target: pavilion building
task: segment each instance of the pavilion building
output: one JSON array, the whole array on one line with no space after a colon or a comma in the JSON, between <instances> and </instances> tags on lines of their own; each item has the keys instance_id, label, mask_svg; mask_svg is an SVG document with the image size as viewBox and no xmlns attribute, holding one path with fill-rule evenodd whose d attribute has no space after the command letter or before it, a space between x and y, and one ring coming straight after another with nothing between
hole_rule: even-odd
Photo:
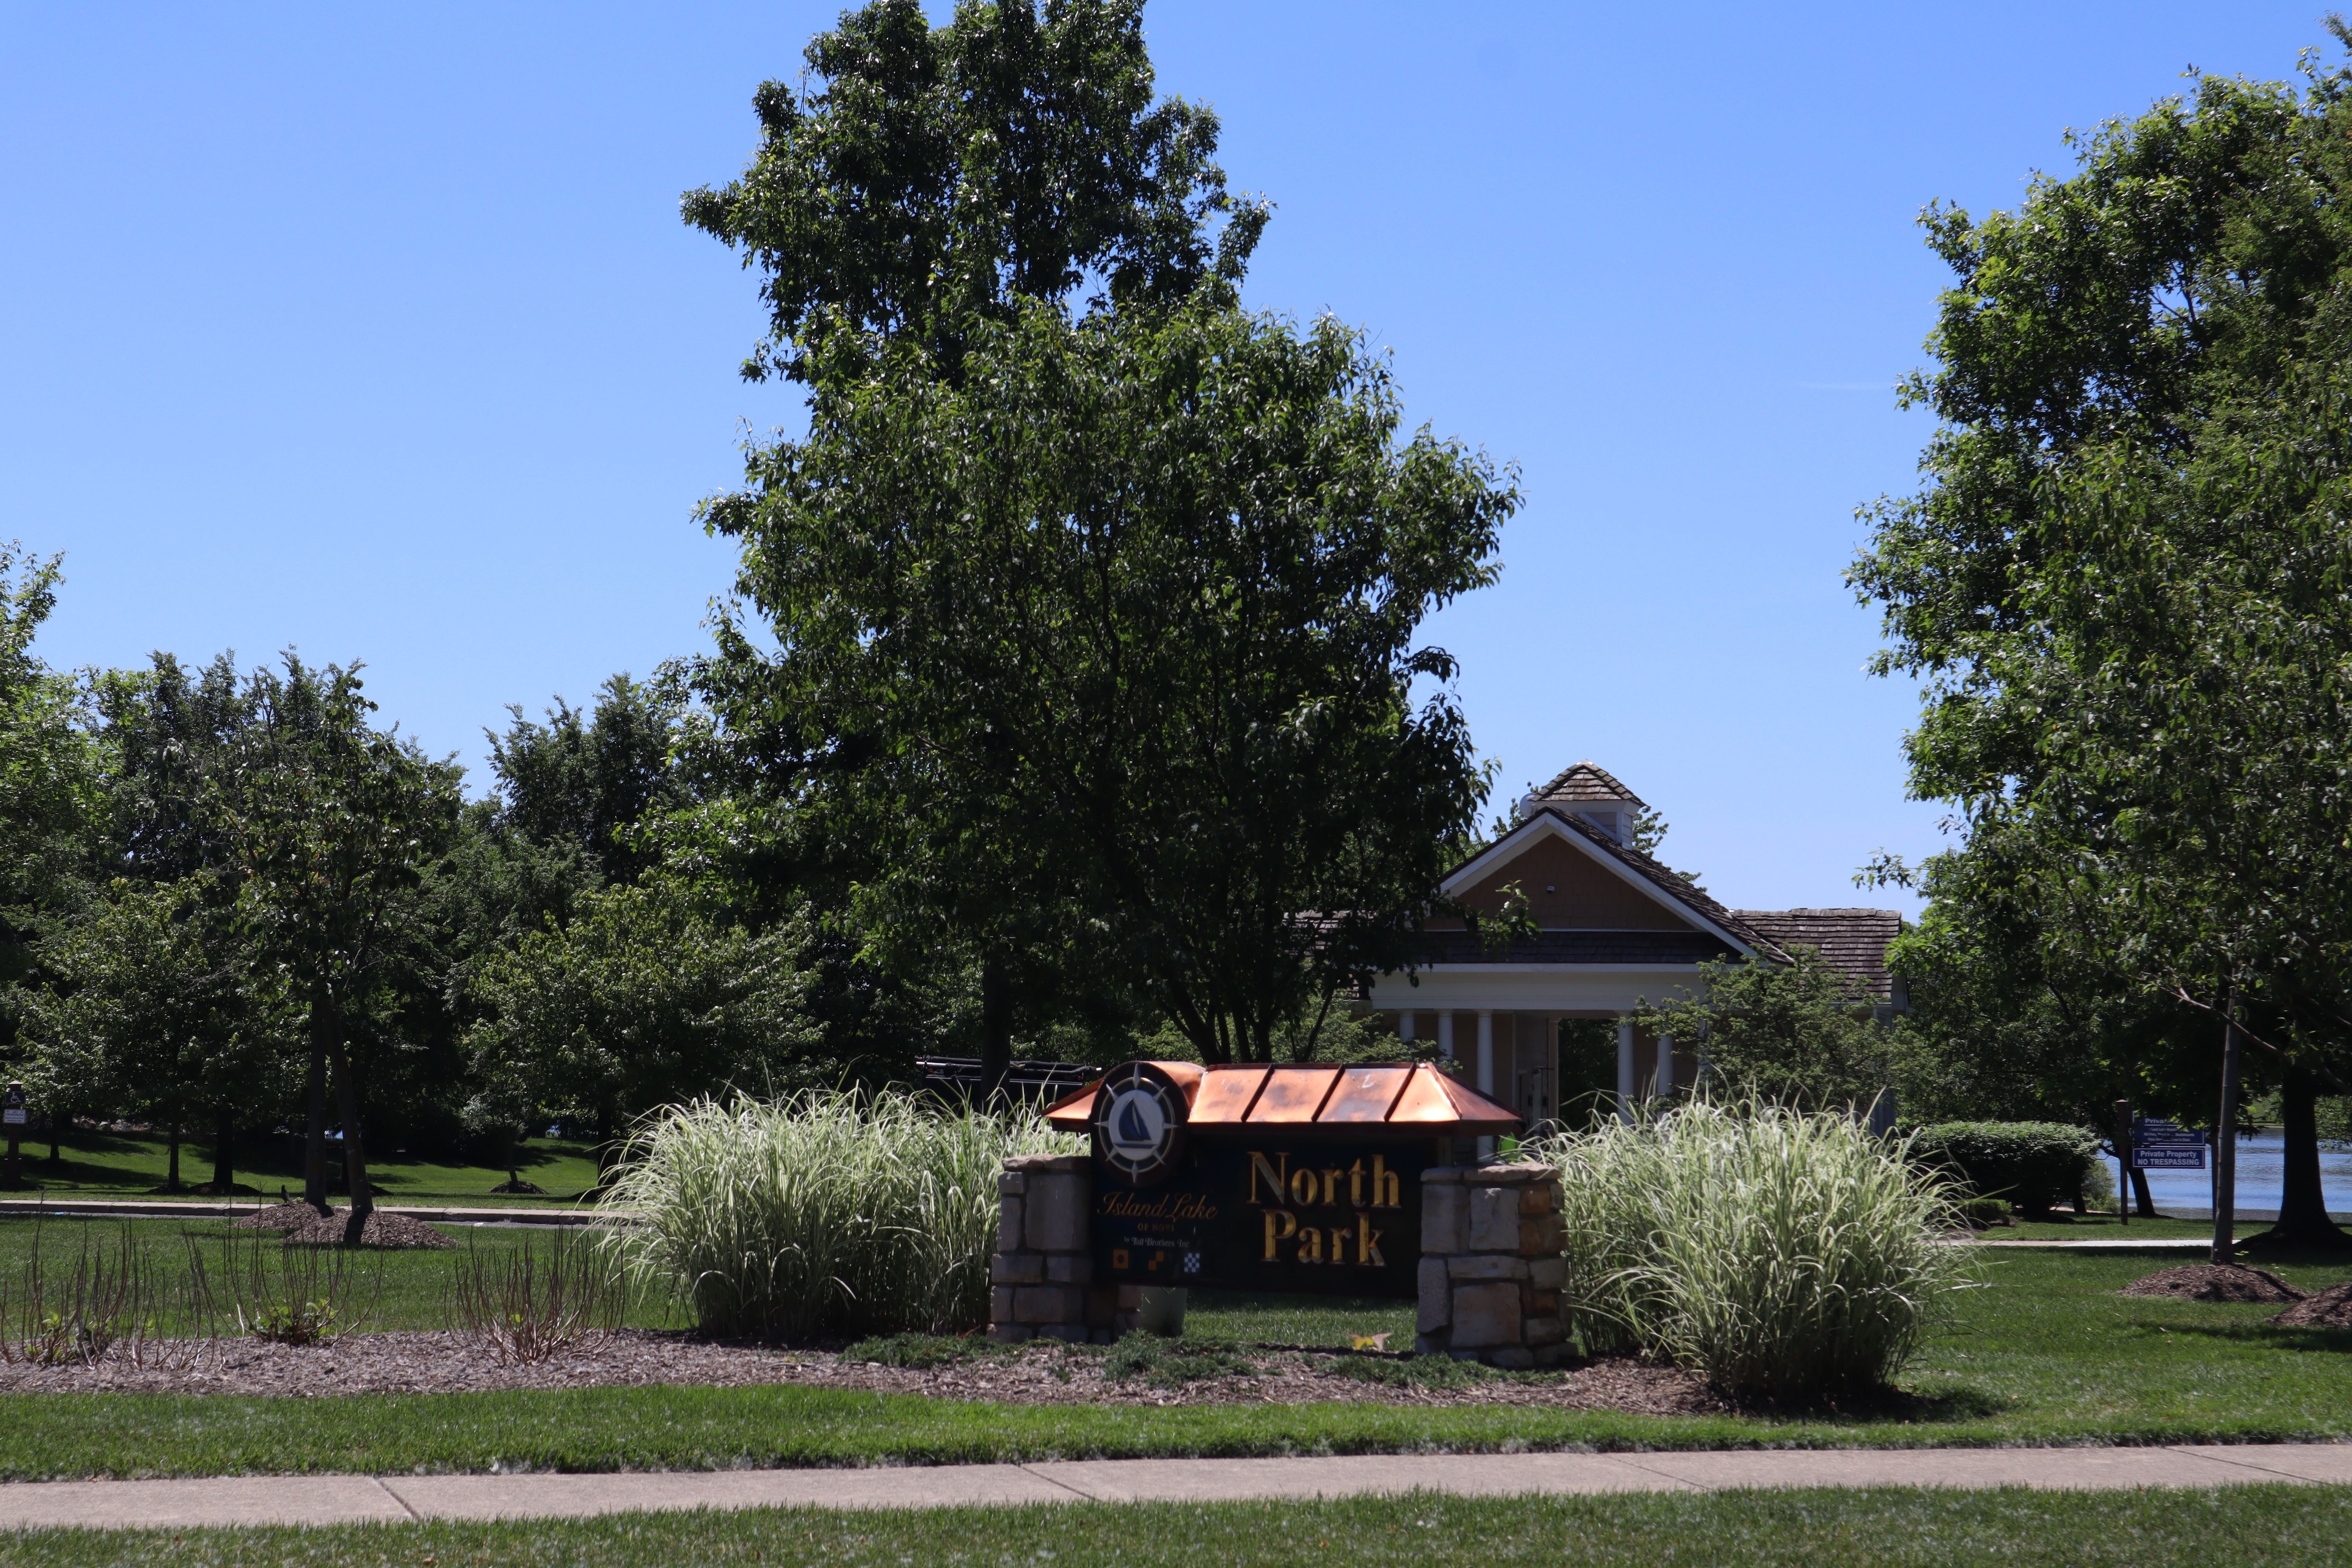
<instances>
[{"instance_id":1,"label":"pavilion building","mask_svg":"<svg viewBox=\"0 0 2352 1568\"><path fill-rule=\"evenodd\" d=\"M1701 1064L1687 1044L1652 1036L1632 1019L1638 1007L1703 987L1702 963L1740 958L1786 964L1794 946L1812 947L1824 963L1843 972L1882 1020L1906 1007L1899 981L1885 969L1886 948L1903 926L1898 912L1874 909L1730 910L1632 844L1644 804L1605 770L1580 761L1517 803L1513 829L1452 872L1441 886L1448 898L1485 913L1500 913L1515 887L1539 931L1500 951L1489 949L1458 920L1432 923L1430 958L1413 974L1383 974L1369 988L1368 1005L1405 1039L1435 1039L1439 1051L1473 1068L1475 1089L1536 1124L1559 1116L1562 1103L1598 1089L1630 1103L1692 1081ZM1615 1026L1614 1086L1575 1069L1563 1083L1560 1039L1565 1020L1603 1021Z\"/></svg>"}]
</instances>

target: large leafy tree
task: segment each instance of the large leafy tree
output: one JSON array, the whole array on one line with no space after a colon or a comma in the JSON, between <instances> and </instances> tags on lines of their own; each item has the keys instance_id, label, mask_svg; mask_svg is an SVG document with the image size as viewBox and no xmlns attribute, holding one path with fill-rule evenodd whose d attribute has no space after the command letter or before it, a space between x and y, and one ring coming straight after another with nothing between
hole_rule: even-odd
<instances>
[{"instance_id":1,"label":"large leafy tree","mask_svg":"<svg viewBox=\"0 0 2352 1568\"><path fill-rule=\"evenodd\" d=\"M531 1123L552 1116L594 1128L601 1168L608 1168L639 1118L663 1106L705 1095L802 1087L834 1077L835 1066L814 1056L817 1035L801 1005L807 980L795 963L800 934L789 927L756 934L703 906L677 880L659 879L585 895L568 927L534 932L484 959L473 984L486 1014L468 1035L482 1089L471 1110L485 1125Z\"/></svg>"},{"instance_id":2,"label":"large leafy tree","mask_svg":"<svg viewBox=\"0 0 2352 1568\"><path fill-rule=\"evenodd\" d=\"M943 29L894 0L856 12L809 50L824 90L803 103L772 83L760 93L765 142L742 182L688 196L687 214L767 271L773 331L750 374L778 368L812 387L810 437L753 452L748 490L712 503L710 526L744 542L739 594L771 640L730 616L701 679L730 735L810 837L861 845L873 869L855 891L883 948L947 945L979 968L983 1059L1001 1071L1019 1015L1040 1023L1080 975L1113 975L1177 1023L1207 1060L1267 1055L1276 1028L1366 970L1403 962L1446 843L1465 836L1485 790L1457 711L1441 692L1416 708L1414 683L1452 674L1443 652L1412 646L1423 616L1489 578L1496 530L1517 500L1481 459L1423 434L1404 442L1387 371L1335 323L1303 333L1238 310L1234 291L1266 212L1227 198L1207 111L1154 99L1135 4L965 5Z\"/></svg>"},{"instance_id":3,"label":"large leafy tree","mask_svg":"<svg viewBox=\"0 0 2352 1568\"><path fill-rule=\"evenodd\" d=\"M247 688L253 714L217 783L217 806L243 881L240 897L245 928L285 975L303 1011L307 1052L306 1200L325 1212L325 1102L330 1076L338 1098L351 1202L345 1238L358 1242L371 1209L353 1037L417 932L418 886L453 832L459 806L457 766L427 759L412 742L374 727L356 668L310 667L289 654L282 672L256 670Z\"/></svg>"},{"instance_id":4,"label":"large leafy tree","mask_svg":"<svg viewBox=\"0 0 2352 1568\"><path fill-rule=\"evenodd\" d=\"M16 543L0 544L0 981L15 983L35 964L35 947L42 937L90 902L94 880L104 880L95 864L105 819L103 749L95 739L85 689L73 677L52 669L32 650L38 631L55 608L62 560L30 556Z\"/></svg>"},{"instance_id":5,"label":"large leafy tree","mask_svg":"<svg viewBox=\"0 0 2352 1568\"><path fill-rule=\"evenodd\" d=\"M1924 718L1908 742L1915 792L1960 805L1974 845L1996 843L2021 900L2040 911L2042 940L2061 963L2112 971L2203 1018L2220 1042L2220 1121L2237 1120L2242 1052L2251 1045L2302 1095L2344 1086L2352 1041L2352 528L2347 530L2352 247L2341 198L2352 178L2352 76L2315 68L2305 89L2216 78L2090 138L2074 178L2037 182L2020 211L1976 221L1953 209L1930 212L1930 240L1958 273L1931 343L1941 363L1910 388L1940 416L1920 496L1884 505L1854 583L1885 605L1891 646L1882 667L1924 678ZM2316 1149L2301 1137L2282 1236L2333 1239L2316 1199ZM2225 1187L2215 1256L2232 1241Z\"/></svg>"},{"instance_id":6,"label":"large leafy tree","mask_svg":"<svg viewBox=\"0 0 2352 1568\"><path fill-rule=\"evenodd\" d=\"M939 909L982 941L1108 951L1211 1060L1266 1058L1275 1030L1313 1001L1369 971L1404 963L1444 868L1444 846L1467 831L1486 789L1459 713L1440 685L1416 706L1414 682L1451 677L1451 660L1414 638L1429 609L1490 580L1497 527L1516 500L1482 459L1423 433L1399 442L1400 409L1384 366L1328 320L1304 334L1213 300L1162 316L1068 321L1047 306L974 337L961 385L932 377L924 363L817 401L810 437L761 454L754 489L716 503L714 524L745 542L740 588L775 636L772 655L730 620L711 683L736 730L767 738L776 761L819 791L854 795Z\"/></svg>"}]
</instances>

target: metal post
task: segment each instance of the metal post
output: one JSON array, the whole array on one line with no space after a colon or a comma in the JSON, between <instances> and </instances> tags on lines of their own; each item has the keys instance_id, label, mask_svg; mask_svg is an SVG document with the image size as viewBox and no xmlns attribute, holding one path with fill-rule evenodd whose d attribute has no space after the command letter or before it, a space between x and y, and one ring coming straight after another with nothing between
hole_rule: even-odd
<instances>
[{"instance_id":1,"label":"metal post","mask_svg":"<svg viewBox=\"0 0 2352 1568\"><path fill-rule=\"evenodd\" d=\"M2118 1163L2118 1210L2119 1225L2128 1226L2133 1196L2130 1178L2132 1157L2131 1121L2129 1101L2118 1099L2114 1104L2117 1132L2115 1140Z\"/></svg>"},{"instance_id":2,"label":"metal post","mask_svg":"<svg viewBox=\"0 0 2352 1568\"><path fill-rule=\"evenodd\" d=\"M27 1122L25 1095L21 1082L12 1080L8 1086L4 1101L0 1101L0 1122L5 1122L6 1147L4 1184L11 1190L22 1187L20 1141Z\"/></svg>"},{"instance_id":3,"label":"metal post","mask_svg":"<svg viewBox=\"0 0 2352 1568\"><path fill-rule=\"evenodd\" d=\"M2214 1227L2209 1261L2222 1266L2234 1262L2234 1226L2236 1145L2236 1123L2239 1107L2242 1050L2233 983L2227 1003L2220 1117L2215 1133Z\"/></svg>"}]
</instances>

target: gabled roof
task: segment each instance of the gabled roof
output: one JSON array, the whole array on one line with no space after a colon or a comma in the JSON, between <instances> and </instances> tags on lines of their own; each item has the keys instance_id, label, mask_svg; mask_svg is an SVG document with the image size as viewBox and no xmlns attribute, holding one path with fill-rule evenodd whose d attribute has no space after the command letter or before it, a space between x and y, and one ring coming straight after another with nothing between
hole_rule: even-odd
<instances>
[{"instance_id":1,"label":"gabled roof","mask_svg":"<svg viewBox=\"0 0 2352 1568\"><path fill-rule=\"evenodd\" d=\"M1572 765L1542 787L1532 791L1524 804L1529 811L1547 804L1571 805L1599 802L1613 802L1630 805L1639 809L1646 809L1646 805L1607 772L1587 759Z\"/></svg>"},{"instance_id":2,"label":"gabled roof","mask_svg":"<svg viewBox=\"0 0 2352 1568\"><path fill-rule=\"evenodd\" d=\"M1547 805L1537 809L1517 827L1452 871L1440 885L1448 897L1496 865L1512 858L1515 847L1541 834L1555 834L1591 855L1617 875L1707 931L1726 939L1737 951L1786 963L1787 957L1771 940L1696 886L1643 853L1621 844L1567 807Z\"/></svg>"},{"instance_id":3,"label":"gabled roof","mask_svg":"<svg viewBox=\"0 0 2352 1568\"><path fill-rule=\"evenodd\" d=\"M1892 983L1885 963L1887 946L1902 930L1902 917L1897 911L1865 908L1822 908L1776 911L1739 910L1737 917L1785 950L1799 945L1816 949L1823 964L1846 974L1868 995L1884 1001L1893 998Z\"/></svg>"}]
</instances>

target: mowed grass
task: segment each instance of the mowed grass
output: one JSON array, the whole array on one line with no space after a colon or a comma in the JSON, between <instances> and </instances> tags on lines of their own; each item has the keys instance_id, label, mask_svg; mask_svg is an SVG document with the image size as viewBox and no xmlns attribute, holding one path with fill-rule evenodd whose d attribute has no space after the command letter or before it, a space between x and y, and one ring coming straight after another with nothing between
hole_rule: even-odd
<instances>
[{"instance_id":1,"label":"mowed grass","mask_svg":"<svg viewBox=\"0 0 2352 1568\"><path fill-rule=\"evenodd\" d=\"M370 1175L382 1203L482 1206L572 1204L597 1182L593 1152L585 1143L534 1138L518 1146L518 1173L547 1190L547 1198L491 1194L488 1189L508 1180L506 1171L416 1159L393 1149L369 1150ZM49 1163L47 1135L21 1146L26 1189L64 1197L165 1199L173 1195L158 1192L168 1175L168 1142L160 1134L76 1131L61 1138L58 1163ZM299 1157L290 1157L277 1140L254 1139L239 1147L235 1179L274 1201L282 1186L299 1194L302 1179ZM211 1143L190 1139L183 1142L181 1176L186 1186L211 1181Z\"/></svg>"},{"instance_id":2,"label":"mowed grass","mask_svg":"<svg viewBox=\"0 0 2352 1568\"><path fill-rule=\"evenodd\" d=\"M1671 1417L1503 1406L994 1405L808 1387L581 1389L461 1394L276 1399L188 1395L58 1394L0 1396L0 1479L331 1471L682 1468L1000 1461L1076 1457L1225 1456L1588 1447L1599 1449L2352 1439L2352 1332L2282 1329L2266 1322L2275 1308L2116 1297L2117 1287L2180 1259L2171 1255L1988 1250L1978 1255L1981 1287L1964 1293L1889 1403L1853 1408ZM1188 1326L1204 1335L1226 1325L1380 1321L1349 1304L1220 1302L1213 1297ZM2282 1272L2310 1289L2352 1276L2352 1258L2284 1264Z\"/></svg>"},{"instance_id":3,"label":"mowed grass","mask_svg":"<svg viewBox=\"0 0 2352 1568\"><path fill-rule=\"evenodd\" d=\"M2277 1568L2340 1563L2352 1533L2352 1492L2337 1487L2252 1486L2208 1491L2092 1493L1890 1489L1484 1499L1429 1495L1195 1505L1094 1504L867 1512L803 1510L627 1514L580 1521L150 1531L52 1531L0 1537L0 1563L42 1568L95 1568L100 1564L346 1565L561 1563L588 1568L674 1568L674 1564L817 1563L898 1568L904 1564L1200 1564L1512 1568L1530 1564L1652 1565L1937 1568L2064 1564L2084 1568L2152 1568L2252 1562Z\"/></svg>"}]
</instances>

